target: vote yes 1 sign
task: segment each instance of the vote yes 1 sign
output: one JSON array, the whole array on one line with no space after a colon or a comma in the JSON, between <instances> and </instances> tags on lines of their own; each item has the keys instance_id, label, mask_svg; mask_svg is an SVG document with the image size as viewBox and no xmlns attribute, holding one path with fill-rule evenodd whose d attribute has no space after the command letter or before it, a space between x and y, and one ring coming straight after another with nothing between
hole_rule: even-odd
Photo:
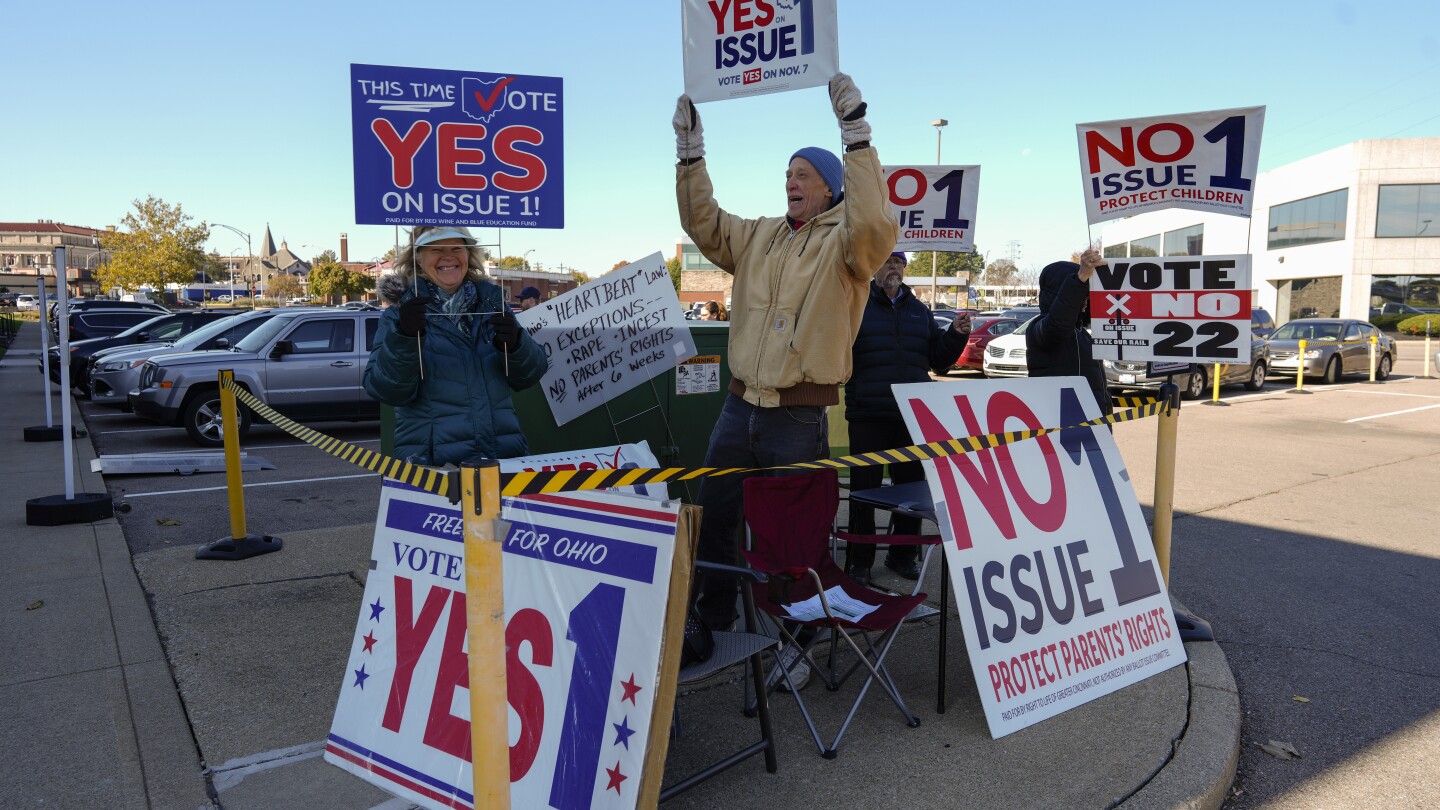
<instances>
[{"instance_id":1,"label":"vote yes 1 sign","mask_svg":"<svg viewBox=\"0 0 1440 810\"><path fill-rule=\"evenodd\" d=\"M550 77L351 64L352 126L356 224L564 228L562 79Z\"/></svg>"},{"instance_id":2,"label":"vote yes 1 sign","mask_svg":"<svg viewBox=\"0 0 1440 810\"><path fill-rule=\"evenodd\" d=\"M1096 359L1174 361L1202 363L1248 363L1251 355L1251 257L1247 255L1109 259L1108 264L1097 268L1090 281L1090 303L1093 352Z\"/></svg>"},{"instance_id":3,"label":"vote yes 1 sign","mask_svg":"<svg viewBox=\"0 0 1440 810\"><path fill-rule=\"evenodd\" d=\"M968 252L974 249L973 229L978 203L979 165L951 165L947 166L883 166L890 202L897 214L901 229L895 249L899 251L931 251Z\"/></svg>"},{"instance_id":4,"label":"vote yes 1 sign","mask_svg":"<svg viewBox=\"0 0 1440 810\"><path fill-rule=\"evenodd\" d=\"M512 807L634 807L649 747L679 505L608 493L578 493L504 499L503 574ZM462 519L458 505L393 480L384 481L371 564L346 675L325 750L326 760L406 799L431 808L473 807Z\"/></svg>"},{"instance_id":5,"label":"vote yes 1 sign","mask_svg":"<svg viewBox=\"0 0 1440 810\"><path fill-rule=\"evenodd\" d=\"M1169 208L1184 208L1245 217L1251 216L1265 110L1264 106L1080 124L1076 125L1088 224Z\"/></svg>"},{"instance_id":6,"label":"vote yes 1 sign","mask_svg":"<svg viewBox=\"0 0 1440 810\"><path fill-rule=\"evenodd\" d=\"M1069 430L1007 445L924 462L956 594L971 664L992 736L998 738L1185 662L1185 655L1141 510L1110 432L1102 427ZM1064 377L897 385L893 389L914 442L925 443L955 437L1073 425L1100 415L1084 377Z\"/></svg>"},{"instance_id":7,"label":"vote yes 1 sign","mask_svg":"<svg viewBox=\"0 0 1440 810\"><path fill-rule=\"evenodd\" d=\"M682 27L685 91L695 103L824 86L838 70L837 3L833 0L682 0Z\"/></svg>"}]
</instances>

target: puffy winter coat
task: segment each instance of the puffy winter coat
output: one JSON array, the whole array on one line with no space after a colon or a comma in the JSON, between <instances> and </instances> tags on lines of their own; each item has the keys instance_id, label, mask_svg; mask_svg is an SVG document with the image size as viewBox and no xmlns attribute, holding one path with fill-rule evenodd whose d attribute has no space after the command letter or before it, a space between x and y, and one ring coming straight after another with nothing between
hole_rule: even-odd
<instances>
[{"instance_id":1,"label":"puffy winter coat","mask_svg":"<svg viewBox=\"0 0 1440 810\"><path fill-rule=\"evenodd\" d=\"M449 317L430 317L419 342L398 332L398 305L413 294L395 275L381 281L380 294L393 304L383 314L364 378L365 390L375 399L396 408L395 456L427 465L457 464L479 458L508 458L527 454L528 448L510 393L537 383L548 368L543 350L521 329L519 348L508 356L508 377L501 352L492 345L492 332L487 315L475 315L469 336ZM476 312L499 312L506 306L500 287L481 280L476 301ZM424 379L419 376L423 353Z\"/></svg>"},{"instance_id":2,"label":"puffy winter coat","mask_svg":"<svg viewBox=\"0 0 1440 810\"><path fill-rule=\"evenodd\" d=\"M1054 262L1043 269L1039 281L1040 292L1038 302L1042 314L1026 329L1027 365L1030 377L1082 376L1086 379L1103 415L1111 414L1112 406L1103 369L1093 356L1092 339L1084 327L1088 322L1086 307L1089 291L1088 285L1077 277L1078 265L1070 262Z\"/></svg>"},{"instance_id":3,"label":"puffy winter coat","mask_svg":"<svg viewBox=\"0 0 1440 810\"><path fill-rule=\"evenodd\" d=\"M942 328L936 324L929 308L915 297L909 287L902 285L900 295L893 303L883 289L872 281L860 328L852 349L853 371L845 390L846 419L850 421L899 421L903 419L890 387L898 383L926 382L930 380L929 371L943 372L951 366L964 348L968 337L948 328Z\"/></svg>"}]
</instances>

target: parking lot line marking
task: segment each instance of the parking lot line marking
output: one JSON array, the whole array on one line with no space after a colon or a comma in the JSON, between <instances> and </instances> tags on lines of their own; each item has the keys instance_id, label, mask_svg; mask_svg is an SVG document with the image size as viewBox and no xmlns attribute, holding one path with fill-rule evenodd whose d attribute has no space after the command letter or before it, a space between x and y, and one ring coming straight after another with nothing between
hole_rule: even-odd
<instances>
[{"instance_id":1,"label":"parking lot line marking","mask_svg":"<svg viewBox=\"0 0 1440 810\"><path fill-rule=\"evenodd\" d=\"M1379 414L1361 417L1345 420L1346 423L1350 423L1391 416L1404 414L1433 409L1440 408L1440 404L1424 406L1399 411Z\"/></svg>"},{"instance_id":2,"label":"parking lot line marking","mask_svg":"<svg viewBox=\"0 0 1440 810\"><path fill-rule=\"evenodd\" d=\"M1436 399L1440 399L1440 396L1405 393L1400 392L1378 391L1362 389L1346 389L1353 393L1376 395L1382 395Z\"/></svg>"},{"instance_id":3,"label":"parking lot line marking","mask_svg":"<svg viewBox=\"0 0 1440 810\"><path fill-rule=\"evenodd\" d=\"M259 487L292 484L364 478L380 477L378 473L367 473L350 475L251 483L244 484L243 488ZM119 500L126 500L135 498L198 493L227 490L226 486L211 487L179 490L153 492L131 493L120 496Z\"/></svg>"},{"instance_id":4,"label":"parking lot line marking","mask_svg":"<svg viewBox=\"0 0 1440 810\"><path fill-rule=\"evenodd\" d=\"M121 430L115 430L99 431L101 435L121 433L153 432L183 430L183 428L169 427L158 427L156 428L136 428Z\"/></svg>"}]
</instances>

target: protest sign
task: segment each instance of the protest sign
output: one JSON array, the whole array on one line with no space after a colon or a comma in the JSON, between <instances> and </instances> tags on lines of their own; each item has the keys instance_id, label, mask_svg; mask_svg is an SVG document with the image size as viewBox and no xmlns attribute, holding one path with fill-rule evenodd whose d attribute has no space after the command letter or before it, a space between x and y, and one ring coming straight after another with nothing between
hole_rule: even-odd
<instances>
[{"instance_id":1,"label":"protest sign","mask_svg":"<svg viewBox=\"0 0 1440 810\"><path fill-rule=\"evenodd\" d=\"M685 91L694 102L722 100L826 85L839 68L837 6L835 0L682 0L682 27Z\"/></svg>"},{"instance_id":2,"label":"protest sign","mask_svg":"<svg viewBox=\"0 0 1440 810\"><path fill-rule=\"evenodd\" d=\"M549 359L549 367L541 383L557 427L647 381L697 353L662 255L657 252L516 315L521 325L539 343Z\"/></svg>"},{"instance_id":3,"label":"protest sign","mask_svg":"<svg viewBox=\"0 0 1440 810\"><path fill-rule=\"evenodd\" d=\"M589 471L607 469L652 469L660 466L647 441L643 440L637 443L545 454L533 454L524 457L500 460L500 468L503 473L567 470ZM668 485L663 482L615 488L611 491L628 493L650 498L668 499Z\"/></svg>"},{"instance_id":4,"label":"protest sign","mask_svg":"<svg viewBox=\"0 0 1440 810\"><path fill-rule=\"evenodd\" d=\"M635 807L644 772L663 767L665 722L652 727L652 719L668 720L669 703L661 697L661 640L671 619L684 613L670 604L671 566L688 567L688 544L675 544L680 506L602 492L504 499L503 577L510 750L511 807ZM369 573L348 664L324 759L427 809L472 807L462 516L457 504L398 482L384 481Z\"/></svg>"},{"instance_id":5,"label":"protest sign","mask_svg":"<svg viewBox=\"0 0 1440 810\"><path fill-rule=\"evenodd\" d=\"M1088 224L1168 208L1183 208L1244 217L1251 216L1265 108L1261 106L1195 113L1078 124L1077 133Z\"/></svg>"},{"instance_id":6,"label":"protest sign","mask_svg":"<svg viewBox=\"0 0 1440 810\"><path fill-rule=\"evenodd\" d=\"M901 229L895 251L929 251L970 252L974 245L973 230L978 203L979 165L952 165L948 166L884 166L883 170L888 189L889 199L899 219Z\"/></svg>"},{"instance_id":7,"label":"protest sign","mask_svg":"<svg viewBox=\"0 0 1440 810\"><path fill-rule=\"evenodd\" d=\"M924 462L949 564L973 672L992 736L998 738L1185 662L1185 656L1145 522L1114 440L1106 427L1078 429ZM959 437L1072 425L1100 416L1085 378L1065 377L897 385L893 389L915 443Z\"/></svg>"},{"instance_id":8,"label":"protest sign","mask_svg":"<svg viewBox=\"0 0 1440 810\"><path fill-rule=\"evenodd\" d=\"M562 79L550 77L351 64L352 127L356 224L429 225L558 228L564 227L563 124Z\"/></svg>"},{"instance_id":9,"label":"protest sign","mask_svg":"<svg viewBox=\"0 0 1440 810\"><path fill-rule=\"evenodd\" d=\"M1160 360L1206 363L1248 363L1251 355L1251 263L1249 255L1227 255L1126 259L1112 259L1097 268L1090 281L1091 328L1094 358L1133 361Z\"/></svg>"}]
</instances>

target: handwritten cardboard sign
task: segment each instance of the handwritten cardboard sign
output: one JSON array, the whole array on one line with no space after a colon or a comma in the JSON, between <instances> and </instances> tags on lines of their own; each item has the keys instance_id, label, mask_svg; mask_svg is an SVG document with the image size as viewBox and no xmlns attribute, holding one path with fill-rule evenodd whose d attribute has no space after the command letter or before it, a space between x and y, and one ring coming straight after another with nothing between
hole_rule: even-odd
<instances>
[{"instance_id":1,"label":"handwritten cardboard sign","mask_svg":"<svg viewBox=\"0 0 1440 810\"><path fill-rule=\"evenodd\" d=\"M516 315L521 325L541 345L549 360L549 368L541 383L557 425L562 425L663 373L697 353L662 255L658 252Z\"/></svg>"}]
</instances>

